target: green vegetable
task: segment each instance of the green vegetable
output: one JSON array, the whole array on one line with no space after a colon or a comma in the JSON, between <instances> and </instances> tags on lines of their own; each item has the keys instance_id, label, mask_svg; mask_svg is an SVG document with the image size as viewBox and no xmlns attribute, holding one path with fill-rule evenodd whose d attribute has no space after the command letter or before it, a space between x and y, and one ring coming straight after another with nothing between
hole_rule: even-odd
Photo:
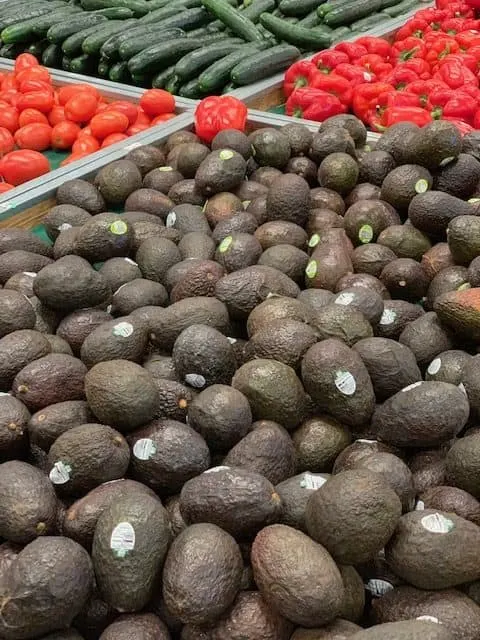
<instances>
[{"instance_id":1,"label":"green vegetable","mask_svg":"<svg viewBox=\"0 0 480 640\"><path fill-rule=\"evenodd\" d=\"M376 13L368 16L359 20L355 22L350 25L353 32L357 32L361 33L367 31L376 25L384 21L386 17L380 13Z\"/></svg>"},{"instance_id":2,"label":"green vegetable","mask_svg":"<svg viewBox=\"0 0 480 640\"><path fill-rule=\"evenodd\" d=\"M77 55L81 54L83 41L91 34L96 33L99 27L96 25L94 25L78 31L65 39L61 45L63 53L69 57L73 57Z\"/></svg>"},{"instance_id":3,"label":"green vegetable","mask_svg":"<svg viewBox=\"0 0 480 640\"><path fill-rule=\"evenodd\" d=\"M136 24L137 20L134 19L130 20L110 20L107 24L99 26L96 31L86 37L82 44L82 51L88 55L98 55L102 46L108 39L110 37L116 33L124 32L128 29Z\"/></svg>"},{"instance_id":4,"label":"green vegetable","mask_svg":"<svg viewBox=\"0 0 480 640\"><path fill-rule=\"evenodd\" d=\"M296 16L303 17L315 10L320 6L325 3L325 0L280 0L279 7L280 11L286 16Z\"/></svg>"},{"instance_id":5,"label":"green vegetable","mask_svg":"<svg viewBox=\"0 0 480 640\"><path fill-rule=\"evenodd\" d=\"M171 65L158 73L154 77L152 81L152 88L164 88L167 83L169 79L175 72L175 65Z\"/></svg>"},{"instance_id":6,"label":"green vegetable","mask_svg":"<svg viewBox=\"0 0 480 640\"><path fill-rule=\"evenodd\" d=\"M160 30L150 34L146 34L140 37L136 35L126 40L119 46L118 50L120 58L127 61L131 59L135 55L159 42L180 38L185 36L185 33L180 29L176 28L174 29Z\"/></svg>"},{"instance_id":7,"label":"green vegetable","mask_svg":"<svg viewBox=\"0 0 480 640\"><path fill-rule=\"evenodd\" d=\"M109 80L116 82L123 83L129 83L131 79L130 72L129 74L128 66L126 62L119 62L112 65L109 72Z\"/></svg>"},{"instance_id":8,"label":"green vegetable","mask_svg":"<svg viewBox=\"0 0 480 640\"><path fill-rule=\"evenodd\" d=\"M202 0L203 6L218 19L222 21L235 35L242 38L247 41L262 41L263 37L253 22L241 12L230 5L224 0Z\"/></svg>"},{"instance_id":9,"label":"green vegetable","mask_svg":"<svg viewBox=\"0 0 480 640\"><path fill-rule=\"evenodd\" d=\"M88 27L95 26L107 21L107 17L103 16L86 13L77 17L73 18L52 26L47 33L47 39L51 42L60 44L71 35Z\"/></svg>"},{"instance_id":10,"label":"green vegetable","mask_svg":"<svg viewBox=\"0 0 480 640\"><path fill-rule=\"evenodd\" d=\"M83 54L70 60L70 64L69 71L73 73L82 74L89 74L95 72L95 61L92 57L85 54Z\"/></svg>"},{"instance_id":11,"label":"green vegetable","mask_svg":"<svg viewBox=\"0 0 480 640\"><path fill-rule=\"evenodd\" d=\"M198 84L200 89L203 93L208 94L221 90L230 80L230 75L233 68L247 57L252 55L268 45L266 43L253 43L243 46L214 63L199 75Z\"/></svg>"},{"instance_id":12,"label":"green vegetable","mask_svg":"<svg viewBox=\"0 0 480 640\"><path fill-rule=\"evenodd\" d=\"M240 39L231 38L211 44L190 52L180 59L175 66L175 72L179 77L182 82L189 80L194 77L197 79L198 74L216 61L224 57L233 51L237 50L244 42Z\"/></svg>"},{"instance_id":13,"label":"green vegetable","mask_svg":"<svg viewBox=\"0 0 480 640\"><path fill-rule=\"evenodd\" d=\"M81 0L81 6L87 11L115 8L126 8L131 10L135 16L142 16L148 13L149 9L148 4L145 0Z\"/></svg>"},{"instance_id":14,"label":"green vegetable","mask_svg":"<svg viewBox=\"0 0 480 640\"><path fill-rule=\"evenodd\" d=\"M398 4L394 6L383 9L384 13L393 18L406 13L413 9L418 8L418 2L414 2L413 0L404 0Z\"/></svg>"},{"instance_id":15,"label":"green vegetable","mask_svg":"<svg viewBox=\"0 0 480 640\"><path fill-rule=\"evenodd\" d=\"M333 9L326 14L323 19L325 24L333 27L350 24L374 13L380 10L382 0L357 0L356 2L349 5L344 5L337 8Z\"/></svg>"},{"instance_id":16,"label":"green vegetable","mask_svg":"<svg viewBox=\"0 0 480 640\"><path fill-rule=\"evenodd\" d=\"M235 85L242 86L255 82L285 70L301 56L300 52L296 47L286 44L281 44L264 51L258 52L250 56L235 66L231 72L231 79Z\"/></svg>"},{"instance_id":17,"label":"green vegetable","mask_svg":"<svg viewBox=\"0 0 480 640\"><path fill-rule=\"evenodd\" d=\"M271 32L278 40L282 40L288 43L304 49L313 49L318 50L329 47L331 40L331 36L323 31L310 29L294 24L290 24L281 19L265 13L261 15L260 20L261 24Z\"/></svg>"},{"instance_id":18,"label":"green vegetable","mask_svg":"<svg viewBox=\"0 0 480 640\"><path fill-rule=\"evenodd\" d=\"M199 39L180 38L156 44L142 51L131 58L128 63L129 72L134 74L157 73L166 67L178 61L185 54L204 45L204 41Z\"/></svg>"},{"instance_id":19,"label":"green vegetable","mask_svg":"<svg viewBox=\"0 0 480 640\"><path fill-rule=\"evenodd\" d=\"M198 79L195 78L184 84L178 89L177 94L182 97L192 99L201 99L204 95L201 91L198 85Z\"/></svg>"},{"instance_id":20,"label":"green vegetable","mask_svg":"<svg viewBox=\"0 0 480 640\"><path fill-rule=\"evenodd\" d=\"M53 43L46 47L46 48L43 52L41 60L42 60L42 64L48 67L53 67L53 68L61 66L62 59L63 55L62 50L60 46Z\"/></svg>"}]
</instances>

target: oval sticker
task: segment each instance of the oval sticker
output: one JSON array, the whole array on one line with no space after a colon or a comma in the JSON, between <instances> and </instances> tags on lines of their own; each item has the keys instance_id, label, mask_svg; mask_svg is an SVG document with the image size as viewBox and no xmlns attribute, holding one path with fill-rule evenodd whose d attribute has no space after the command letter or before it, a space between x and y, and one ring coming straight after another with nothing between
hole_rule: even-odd
<instances>
[{"instance_id":1,"label":"oval sticker","mask_svg":"<svg viewBox=\"0 0 480 640\"><path fill-rule=\"evenodd\" d=\"M317 272L317 263L315 260L311 260L307 265L305 272L307 277L311 279L315 277Z\"/></svg>"},{"instance_id":2,"label":"oval sticker","mask_svg":"<svg viewBox=\"0 0 480 640\"><path fill-rule=\"evenodd\" d=\"M223 239L219 246L219 252L221 253L225 253L230 247L233 241L233 237L232 236L228 236Z\"/></svg>"},{"instance_id":3,"label":"oval sticker","mask_svg":"<svg viewBox=\"0 0 480 640\"><path fill-rule=\"evenodd\" d=\"M335 386L342 394L347 396L351 396L355 393L356 389L356 382L354 376L350 372L346 371L337 371L335 375Z\"/></svg>"},{"instance_id":4,"label":"oval sticker","mask_svg":"<svg viewBox=\"0 0 480 640\"><path fill-rule=\"evenodd\" d=\"M370 224L365 224L360 227L358 235L358 238L362 244L370 243L373 238L373 229Z\"/></svg>"},{"instance_id":5,"label":"oval sticker","mask_svg":"<svg viewBox=\"0 0 480 640\"><path fill-rule=\"evenodd\" d=\"M128 231L128 227L126 223L125 222L121 220L117 220L111 224L109 228L112 233L116 235L123 235Z\"/></svg>"},{"instance_id":6,"label":"oval sticker","mask_svg":"<svg viewBox=\"0 0 480 640\"><path fill-rule=\"evenodd\" d=\"M138 440L135 444L133 448L133 454L137 459L145 461L150 459L156 452L156 447L153 441L149 438L143 438Z\"/></svg>"},{"instance_id":7,"label":"oval sticker","mask_svg":"<svg viewBox=\"0 0 480 640\"><path fill-rule=\"evenodd\" d=\"M133 550L135 546L135 532L133 526L128 522L121 522L113 529L110 540L110 547L116 557L121 558L125 557L129 551Z\"/></svg>"},{"instance_id":8,"label":"oval sticker","mask_svg":"<svg viewBox=\"0 0 480 640\"><path fill-rule=\"evenodd\" d=\"M423 179L420 179L416 182L415 186L415 190L417 194L426 193L424 192L428 191L429 187L427 180Z\"/></svg>"},{"instance_id":9,"label":"oval sticker","mask_svg":"<svg viewBox=\"0 0 480 640\"><path fill-rule=\"evenodd\" d=\"M448 533L453 530L455 526L454 522L446 517L439 513L435 513L423 517L421 521L423 528L429 532L434 533L438 533L443 534Z\"/></svg>"}]
</instances>

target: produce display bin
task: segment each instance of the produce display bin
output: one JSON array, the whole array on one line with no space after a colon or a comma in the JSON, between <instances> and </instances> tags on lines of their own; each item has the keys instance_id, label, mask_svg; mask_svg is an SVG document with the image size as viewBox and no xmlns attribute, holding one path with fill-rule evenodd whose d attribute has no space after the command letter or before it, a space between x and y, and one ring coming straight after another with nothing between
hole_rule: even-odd
<instances>
[{"instance_id":1,"label":"produce display bin","mask_svg":"<svg viewBox=\"0 0 480 640\"><path fill-rule=\"evenodd\" d=\"M119 143L91 155L79 162L53 172L48 179L39 178L0 197L0 228L16 228L32 229L40 234L42 233L41 221L45 214L55 204L55 194L58 187L68 180L80 178L85 179L93 178L100 169L111 162L122 159L129 151L139 146L147 144L159 145L166 141L171 134L183 130L192 130L194 126L194 117L192 112L186 112L160 126L154 127L131 138L127 144ZM298 120L287 116L269 114L250 109L247 122L247 132L264 127L278 128ZM315 133L318 129L319 123L305 120L301 122ZM375 133L368 133L367 142L375 142L380 136Z\"/></svg>"}]
</instances>

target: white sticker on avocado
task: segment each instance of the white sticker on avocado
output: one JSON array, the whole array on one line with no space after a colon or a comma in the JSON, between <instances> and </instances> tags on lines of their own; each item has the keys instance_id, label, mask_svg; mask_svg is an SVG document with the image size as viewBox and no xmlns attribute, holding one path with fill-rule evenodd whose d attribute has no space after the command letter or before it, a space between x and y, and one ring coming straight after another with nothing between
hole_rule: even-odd
<instances>
[{"instance_id":1,"label":"white sticker on avocado","mask_svg":"<svg viewBox=\"0 0 480 640\"><path fill-rule=\"evenodd\" d=\"M346 306L350 305L351 303L355 298L355 294L351 292L346 292L339 294L335 300L334 299L334 303L339 305Z\"/></svg>"},{"instance_id":2,"label":"white sticker on avocado","mask_svg":"<svg viewBox=\"0 0 480 640\"><path fill-rule=\"evenodd\" d=\"M425 505L423 501L422 500L418 500L415 506L415 510L420 511L426 510L425 509Z\"/></svg>"},{"instance_id":3,"label":"white sticker on avocado","mask_svg":"<svg viewBox=\"0 0 480 640\"><path fill-rule=\"evenodd\" d=\"M166 222L166 227L168 228L173 227L176 222L177 218L176 213L173 211L172 211L167 215Z\"/></svg>"},{"instance_id":4,"label":"white sticker on avocado","mask_svg":"<svg viewBox=\"0 0 480 640\"><path fill-rule=\"evenodd\" d=\"M386 580L380 579L371 579L366 583L365 588L375 597L380 597L384 595L390 591L394 588L392 584Z\"/></svg>"},{"instance_id":5,"label":"white sticker on avocado","mask_svg":"<svg viewBox=\"0 0 480 640\"><path fill-rule=\"evenodd\" d=\"M315 260L311 260L307 265L305 272L307 277L310 278L314 278L317 272L317 263Z\"/></svg>"},{"instance_id":6,"label":"white sticker on avocado","mask_svg":"<svg viewBox=\"0 0 480 640\"><path fill-rule=\"evenodd\" d=\"M429 186L427 180L423 179L421 179L416 182L415 186L415 190L417 194L425 193L428 190Z\"/></svg>"},{"instance_id":7,"label":"white sticker on avocado","mask_svg":"<svg viewBox=\"0 0 480 640\"><path fill-rule=\"evenodd\" d=\"M444 158L439 164L440 167L443 167L449 164L455 160L455 157L451 156L451 157Z\"/></svg>"},{"instance_id":8,"label":"white sticker on avocado","mask_svg":"<svg viewBox=\"0 0 480 640\"><path fill-rule=\"evenodd\" d=\"M138 440L135 444L133 448L133 454L137 459L145 461L150 459L156 452L156 447L153 441L149 438L143 438Z\"/></svg>"},{"instance_id":9,"label":"white sticker on avocado","mask_svg":"<svg viewBox=\"0 0 480 640\"><path fill-rule=\"evenodd\" d=\"M129 551L133 550L135 546L135 532L133 526L128 522L121 522L113 529L110 540L110 547L116 557L121 558L125 557Z\"/></svg>"},{"instance_id":10,"label":"white sticker on avocado","mask_svg":"<svg viewBox=\"0 0 480 640\"><path fill-rule=\"evenodd\" d=\"M306 488L312 490L318 489L324 485L327 480L325 477L320 474L313 474L308 472L304 474L300 484L302 488Z\"/></svg>"},{"instance_id":11,"label":"white sticker on avocado","mask_svg":"<svg viewBox=\"0 0 480 640\"><path fill-rule=\"evenodd\" d=\"M37 274L33 272L23 272L23 274L29 277L32 277L33 278L37 277Z\"/></svg>"},{"instance_id":12,"label":"white sticker on avocado","mask_svg":"<svg viewBox=\"0 0 480 640\"><path fill-rule=\"evenodd\" d=\"M112 334L118 337L128 337L133 334L134 329L133 325L127 322L121 322L113 327Z\"/></svg>"},{"instance_id":13,"label":"white sticker on avocado","mask_svg":"<svg viewBox=\"0 0 480 640\"><path fill-rule=\"evenodd\" d=\"M480 202L480 198L478 197L473 197L468 200L468 203L472 203L475 204L479 202Z\"/></svg>"},{"instance_id":14,"label":"white sticker on avocado","mask_svg":"<svg viewBox=\"0 0 480 640\"><path fill-rule=\"evenodd\" d=\"M219 246L219 251L220 253L224 253L228 250L231 245L233 241L233 237L232 236L228 236L223 239Z\"/></svg>"},{"instance_id":15,"label":"white sticker on avocado","mask_svg":"<svg viewBox=\"0 0 480 640\"><path fill-rule=\"evenodd\" d=\"M193 387L198 388L202 388L204 387L206 383L206 379L202 375L198 374L190 373L192 374L186 374L184 379L186 383Z\"/></svg>"},{"instance_id":16,"label":"white sticker on avocado","mask_svg":"<svg viewBox=\"0 0 480 640\"><path fill-rule=\"evenodd\" d=\"M400 391L405 392L414 389L418 387L422 384L423 384L423 381L418 381L407 386Z\"/></svg>"},{"instance_id":17,"label":"white sticker on avocado","mask_svg":"<svg viewBox=\"0 0 480 640\"><path fill-rule=\"evenodd\" d=\"M453 521L447 518L439 513L435 513L426 516L422 518L421 523L424 529L432 533L442 533L440 534L448 533L453 530L455 526Z\"/></svg>"},{"instance_id":18,"label":"white sticker on avocado","mask_svg":"<svg viewBox=\"0 0 480 640\"><path fill-rule=\"evenodd\" d=\"M135 261L130 258L126 257L125 259L124 257L125 262L134 266L138 266L138 265Z\"/></svg>"},{"instance_id":19,"label":"white sticker on avocado","mask_svg":"<svg viewBox=\"0 0 480 640\"><path fill-rule=\"evenodd\" d=\"M233 345L237 343L237 339L231 337L227 337L227 339L229 342L229 343Z\"/></svg>"},{"instance_id":20,"label":"white sticker on avocado","mask_svg":"<svg viewBox=\"0 0 480 640\"><path fill-rule=\"evenodd\" d=\"M376 440L364 439L358 439L357 442L365 444L376 444L377 442Z\"/></svg>"},{"instance_id":21,"label":"white sticker on avocado","mask_svg":"<svg viewBox=\"0 0 480 640\"><path fill-rule=\"evenodd\" d=\"M158 171L163 172L168 172L173 171L173 168L170 166L163 166L158 168Z\"/></svg>"},{"instance_id":22,"label":"white sticker on avocado","mask_svg":"<svg viewBox=\"0 0 480 640\"><path fill-rule=\"evenodd\" d=\"M109 315L111 313L112 309L113 308L111 304L109 304L106 309L106 311Z\"/></svg>"},{"instance_id":23,"label":"white sticker on avocado","mask_svg":"<svg viewBox=\"0 0 480 640\"><path fill-rule=\"evenodd\" d=\"M209 469L203 472L204 474L213 473L219 472L224 470L228 470L231 468L228 466L218 466Z\"/></svg>"},{"instance_id":24,"label":"white sticker on avocado","mask_svg":"<svg viewBox=\"0 0 480 640\"><path fill-rule=\"evenodd\" d=\"M337 371L335 375L335 385L338 390L345 395L350 396L354 394L356 390L356 383L355 379L351 373L347 371Z\"/></svg>"},{"instance_id":25,"label":"white sticker on avocado","mask_svg":"<svg viewBox=\"0 0 480 640\"><path fill-rule=\"evenodd\" d=\"M373 238L373 229L370 224L365 224L360 227L358 235L358 238L363 244L370 243Z\"/></svg>"},{"instance_id":26,"label":"white sticker on avocado","mask_svg":"<svg viewBox=\"0 0 480 640\"><path fill-rule=\"evenodd\" d=\"M61 223L57 228L58 231L64 231L69 229L72 228L72 225L68 223Z\"/></svg>"},{"instance_id":27,"label":"white sticker on avocado","mask_svg":"<svg viewBox=\"0 0 480 640\"><path fill-rule=\"evenodd\" d=\"M389 309L384 309L379 324L382 325L386 326L391 324L395 321L396 317L396 313L393 310Z\"/></svg>"},{"instance_id":28,"label":"white sticker on avocado","mask_svg":"<svg viewBox=\"0 0 480 640\"><path fill-rule=\"evenodd\" d=\"M466 396L467 394L464 384L461 382L458 386L459 390L460 389Z\"/></svg>"},{"instance_id":29,"label":"white sticker on avocado","mask_svg":"<svg viewBox=\"0 0 480 640\"><path fill-rule=\"evenodd\" d=\"M431 375L435 375L440 370L442 363L440 358L435 358L430 364L428 368L427 367L427 372Z\"/></svg>"},{"instance_id":30,"label":"white sticker on avocado","mask_svg":"<svg viewBox=\"0 0 480 640\"><path fill-rule=\"evenodd\" d=\"M311 248L317 246L320 241L320 235L317 233L316 233L312 235L308 242L308 246Z\"/></svg>"},{"instance_id":31,"label":"white sticker on avocado","mask_svg":"<svg viewBox=\"0 0 480 640\"><path fill-rule=\"evenodd\" d=\"M57 461L54 465L49 475L50 480L53 484L62 485L67 483L70 479L70 475L72 470L70 466L66 464L61 461Z\"/></svg>"},{"instance_id":32,"label":"white sticker on avocado","mask_svg":"<svg viewBox=\"0 0 480 640\"><path fill-rule=\"evenodd\" d=\"M234 152L228 149L224 149L220 151L219 156L221 160L228 160L234 157Z\"/></svg>"},{"instance_id":33,"label":"white sticker on avocado","mask_svg":"<svg viewBox=\"0 0 480 640\"><path fill-rule=\"evenodd\" d=\"M0 397L3 396L9 396L10 394L6 392L0 392Z\"/></svg>"},{"instance_id":34,"label":"white sticker on avocado","mask_svg":"<svg viewBox=\"0 0 480 640\"><path fill-rule=\"evenodd\" d=\"M421 615L423 616L419 616L415 619L418 621L425 621L434 623L438 624L442 624L442 622L436 617L429 615Z\"/></svg>"},{"instance_id":35,"label":"white sticker on avocado","mask_svg":"<svg viewBox=\"0 0 480 640\"><path fill-rule=\"evenodd\" d=\"M128 230L128 226L125 222L121 220L117 220L111 224L109 228L112 233L116 235L121 235L125 234Z\"/></svg>"}]
</instances>

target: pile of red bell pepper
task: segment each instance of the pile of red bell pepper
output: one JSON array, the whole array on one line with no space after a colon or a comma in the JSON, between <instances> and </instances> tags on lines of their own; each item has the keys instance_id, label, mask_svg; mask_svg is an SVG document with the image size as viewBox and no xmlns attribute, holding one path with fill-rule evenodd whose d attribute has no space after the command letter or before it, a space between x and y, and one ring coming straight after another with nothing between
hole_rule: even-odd
<instances>
[{"instance_id":1,"label":"pile of red bell pepper","mask_svg":"<svg viewBox=\"0 0 480 640\"><path fill-rule=\"evenodd\" d=\"M362 37L353 42L343 42L330 49L319 52L309 60L302 60L293 64L285 74L284 87L287 114L321 122L331 116L348 112L353 113L373 130L380 131L400 121L410 121L422 126L437 118L454 121L463 133L480 128L480 20L475 18L475 12L471 5L478 0L455 1L437 0L436 7L419 10L397 33L392 45L385 39L368 36Z\"/></svg>"}]
</instances>

